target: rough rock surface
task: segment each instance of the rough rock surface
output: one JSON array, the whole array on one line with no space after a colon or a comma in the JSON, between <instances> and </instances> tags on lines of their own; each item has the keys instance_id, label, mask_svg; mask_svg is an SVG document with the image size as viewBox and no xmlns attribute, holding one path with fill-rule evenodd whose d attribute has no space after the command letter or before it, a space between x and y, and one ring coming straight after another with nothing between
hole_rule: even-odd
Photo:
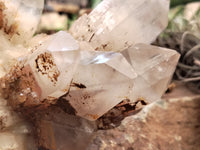
<instances>
[{"instance_id":1,"label":"rough rock surface","mask_svg":"<svg viewBox=\"0 0 200 150\"><path fill-rule=\"evenodd\" d=\"M197 150L200 146L200 96L193 96L194 97L188 96L180 96L176 98L169 98L165 97L166 100L161 100L148 105L141 111L136 115L130 116L126 118L122 121L121 125L116 128L108 130L99 130L91 143L88 148L88 150L113 150L111 149L120 150L182 150Z\"/></svg>"}]
</instances>

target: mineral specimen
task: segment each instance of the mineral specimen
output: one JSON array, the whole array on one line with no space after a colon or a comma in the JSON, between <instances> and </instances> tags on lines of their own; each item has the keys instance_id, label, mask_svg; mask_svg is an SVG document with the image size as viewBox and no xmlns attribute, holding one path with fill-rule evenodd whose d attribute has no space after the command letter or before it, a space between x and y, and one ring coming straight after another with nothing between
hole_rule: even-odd
<instances>
[{"instance_id":1,"label":"mineral specimen","mask_svg":"<svg viewBox=\"0 0 200 150\"><path fill-rule=\"evenodd\" d=\"M15 108L23 106L32 106L44 104L52 104L56 102L60 96L66 95L66 99L78 115L90 120L95 120L121 101L125 99L129 99L133 102L142 98L149 102L158 100L166 89L167 85L170 80L179 57L179 55L174 51L137 43L151 43L167 24L168 0L160 1L155 0L149 1L145 0L141 1L132 1L128 0L125 2L108 0L103 2L87 16L82 16L72 27L70 31L78 41L74 40L68 33L61 31L45 39L41 44L34 48L30 54L19 63L18 69L14 68L11 72L1 79L1 92L4 97L8 99L10 104ZM120 11L120 16L115 12ZM155 4L160 7L155 8ZM11 81L9 76L13 76ZM132 28L128 27L133 24ZM152 15L152 7L154 11Z\"/></svg>"},{"instance_id":2,"label":"mineral specimen","mask_svg":"<svg viewBox=\"0 0 200 150\"><path fill-rule=\"evenodd\" d=\"M0 91L1 95L0 102L0 124L0 149L21 149L37 149L34 144L32 137L27 136L32 132L29 124L17 113L22 114L33 122L35 126L40 129L36 131L39 139L38 145L42 147L54 150L59 149L63 150L68 149L85 149L95 130L95 125L88 120L96 120L105 113L120 102L126 100L134 103L138 99L142 99L148 102L159 100L166 88L170 80L180 55L174 51L149 45L165 27L167 23L167 16L169 5L169 0L144 0L136 1L128 0L124 1L120 0L111 0L103 1L91 14L81 17L72 27L69 33L62 31L50 36L45 36L39 35L32 38L34 32L43 6L43 1L15 0L8 1L4 0L0 0L0 39L2 43L0 46L0 62L1 66L0 73L1 77L0 82ZM5 65L12 66L9 73ZM19 112L14 112L9 105ZM27 143L31 145L24 145L20 143ZM16 57L18 57L17 63L13 65L16 61Z\"/></svg>"},{"instance_id":3,"label":"mineral specimen","mask_svg":"<svg viewBox=\"0 0 200 150\"><path fill-rule=\"evenodd\" d=\"M52 97L58 98L67 92L69 88L76 65L78 63L79 57L79 46L77 42L68 34L66 32L60 31L54 35L47 41L31 54L29 58L28 57L27 65L30 66L36 80L40 89L41 89L41 99Z\"/></svg>"}]
</instances>

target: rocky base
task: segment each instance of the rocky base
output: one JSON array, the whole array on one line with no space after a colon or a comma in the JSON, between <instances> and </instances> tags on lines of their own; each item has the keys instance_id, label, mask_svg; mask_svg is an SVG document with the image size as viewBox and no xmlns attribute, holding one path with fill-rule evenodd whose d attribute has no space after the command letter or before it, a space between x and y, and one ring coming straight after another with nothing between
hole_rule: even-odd
<instances>
[{"instance_id":1,"label":"rocky base","mask_svg":"<svg viewBox=\"0 0 200 150\"><path fill-rule=\"evenodd\" d=\"M136 115L130 116L124 119L121 123L121 125L116 128L108 130L98 130L95 137L92 141L87 150L93 150L106 149L113 150L111 149L119 150L123 149L128 150L168 150L172 149L179 150L197 150L200 146L200 96L190 95L192 93L188 91L184 94L184 89L178 89L166 96L165 97L166 100L161 100L153 103L145 107ZM171 98L171 96L176 97L176 98ZM182 96L180 92L180 91L182 91ZM175 96L174 92L176 92L176 96Z\"/></svg>"},{"instance_id":2,"label":"rocky base","mask_svg":"<svg viewBox=\"0 0 200 150\"><path fill-rule=\"evenodd\" d=\"M26 142L21 146L9 147L13 150L22 149L22 146L26 147L32 147L33 150L95 150L114 149L119 150L123 149L128 150L167 150L171 149L180 150L196 150L200 145L200 95L192 93L184 85L170 87L169 93L163 96L164 100L160 100L147 105L144 100L140 100L134 103L131 103L127 100L120 103L96 121L89 121L75 115L75 111L66 100L63 100L62 97L54 104L47 107L37 107L29 109L23 109L20 114L21 121L15 116L4 116L8 119L0 119L0 122L5 124L0 124L1 137L0 143L0 148L5 145L1 141L11 138L6 134L16 132L16 139L7 144L17 142L17 136L23 134L21 141L27 141L31 145L25 146ZM18 123L10 122L15 120ZM6 104L2 103L2 108ZM22 125L17 125L23 121ZM13 129L12 125L16 125ZM29 136L29 139L24 137Z\"/></svg>"},{"instance_id":3,"label":"rocky base","mask_svg":"<svg viewBox=\"0 0 200 150\"><path fill-rule=\"evenodd\" d=\"M142 100L135 104L131 104L126 101L119 104L95 122L89 121L73 115L73 112L67 104L63 104L61 99L56 105L52 106L45 110L34 113L35 124L38 143L41 150L45 149L50 150L77 150L81 149L94 150L113 150L111 149L120 150L122 149L127 150L167 150L171 149L180 150L196 150L200 145L200 96L193 93L181 85L177 87L163 97L165 100L156 101L144 107L145 103ZM67 114L71 112L71 115Z\"/></svg>"}]
</instances>

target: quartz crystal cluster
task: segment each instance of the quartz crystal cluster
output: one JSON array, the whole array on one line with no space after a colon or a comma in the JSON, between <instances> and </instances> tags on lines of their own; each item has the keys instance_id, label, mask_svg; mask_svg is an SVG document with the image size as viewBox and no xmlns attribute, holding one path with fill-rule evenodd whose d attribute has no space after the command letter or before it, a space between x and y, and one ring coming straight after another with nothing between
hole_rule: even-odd
<instances>
[{"instance_id":1,"label":"quartz crystal cluster","mask_svg":"<svg viewBox=\"0 0 200 150\"><path fill-rule=\"evenodd\" d=\"M20 116L21 111L25 117L34 117L28 114L34 113L36 120L35 124L41 130L38 137L40 145L53 150L59 149L63 150L67 147L71 149L79 149L87 147L87 144L92 137L95 129L94 123L83 119L96 120L101 116L123 100L127 100L134 102L139 99L142 99L149 103L156 100L160 99L166 89L174 71L179 57L179 54L172 50L149 45L156 37L167 25L167 17L169 6L169 0L103 0L89 15L85 15L79 18L72 26L69 32L61 31L50 36L42 35L33 36L37 26L43 6L44 0L0 0L0 94L0 149L5 150L16 150L37 149L32 136L30 136L32 129L28 122ZM82 118L66 114L65 111L71 114L81 116ZM55 107L60 103L59 107ZM18 110L17 113L13 109Z\"/></svg>"},{"instance_id":2,"label":"quartz crystal cluster","mask_svg":"<svg viewBox=\"0 0 200 150\"><path fill-rule=\"evenodd\" d=\"M70 89L69 93L66 98L77 112L77 114L83 117L91 120L96 119L102 115L107 111L117 104L123 100L128 99L133 102L139 99L143 99L150 102L160 99L162 95L166 89L169 82L174 71L179 55L174 51L144 44L136 44L136 45L125 50L120 53L106 52L83 51L81 54L82 57L77 69L73 77L72 85Z\"/></svg>"},{"instance_id":3,"label":"quartz crystal cluster","mask_svg":"<svg viewBox=\"0 0 200 150\"><path fill-rule=\"evenodd\" d=\"M169 0L137 0L139 1L128 0L124 1L120 0L105 0L88 15L82 16L75 22L70 30L71 36L68 32L61 31L53 35L44 38L40 44L32 44L32 51L25 57L21 57L16 66L1 79L1 92L3 97L9 100L9 103L15 108L28 107L53 104L62 96L70 105L74 110L76 115L83 117L90 120L96 120L113 107L123 100L128 99L133 102L139 99L143 99L148 102L159 100L166 89L175 69L179 56L175 51L149 45L156 37L167 25L167 17L169 6ZM27 1L21 0L18 6L23 7L22 14L24 10L31 10L27 8L33 8L34 12L39 9L34 9L34 5L40 4L32 0L29 5L25 5ZM22 36L21 31L29 31L28 28L21 29L24 26L29 28L29 24L22 22L31 14L37 18L39 11L37 11L36 16L30 13L26 13L21 22L24 25L19 24L20 29L18 34ZM7 4L7 1L1 4Z\"/></svg>"}]
</instances>

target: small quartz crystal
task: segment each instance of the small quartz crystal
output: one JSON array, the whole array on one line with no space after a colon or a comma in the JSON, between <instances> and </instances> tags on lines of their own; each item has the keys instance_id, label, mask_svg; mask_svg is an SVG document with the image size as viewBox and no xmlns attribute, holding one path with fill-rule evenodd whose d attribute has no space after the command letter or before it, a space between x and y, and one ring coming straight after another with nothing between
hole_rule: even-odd
<instances>
[{"instance_id":1,"label":"small quartz crystal","mask_svg":"<svg viewBox=\"0 0 200 150\"><path fill-rule=\"evenodd\" d=\"M41 99L50 98L57 98L63 95L68 91L74 71L79 59L79 46L77 42L75 41L71 35L63 31L60 31L51 37L36 50L30 55L25 66L30 67L35 79L36 79L38 85L41 90Z\"/></svg>"},{"instance_id":2,"label":"small quartz crystal","mask_svg":"<svg viewBox=\"0 0 200 150\"><path fill-rule=\"evenodd\" d=\"M164 48L142 44L136 44L136 45L123 51L122 52L122 53L127 59L137 74L137 79L136 77L133 81L134 86L131 92L130 100L134 101L141 98L147 100L147 102L152 102L156 100L159 100L166 90L169 83L170 82L177 65L180 56L176 51Z\"/></svg>"}]
</instances>

